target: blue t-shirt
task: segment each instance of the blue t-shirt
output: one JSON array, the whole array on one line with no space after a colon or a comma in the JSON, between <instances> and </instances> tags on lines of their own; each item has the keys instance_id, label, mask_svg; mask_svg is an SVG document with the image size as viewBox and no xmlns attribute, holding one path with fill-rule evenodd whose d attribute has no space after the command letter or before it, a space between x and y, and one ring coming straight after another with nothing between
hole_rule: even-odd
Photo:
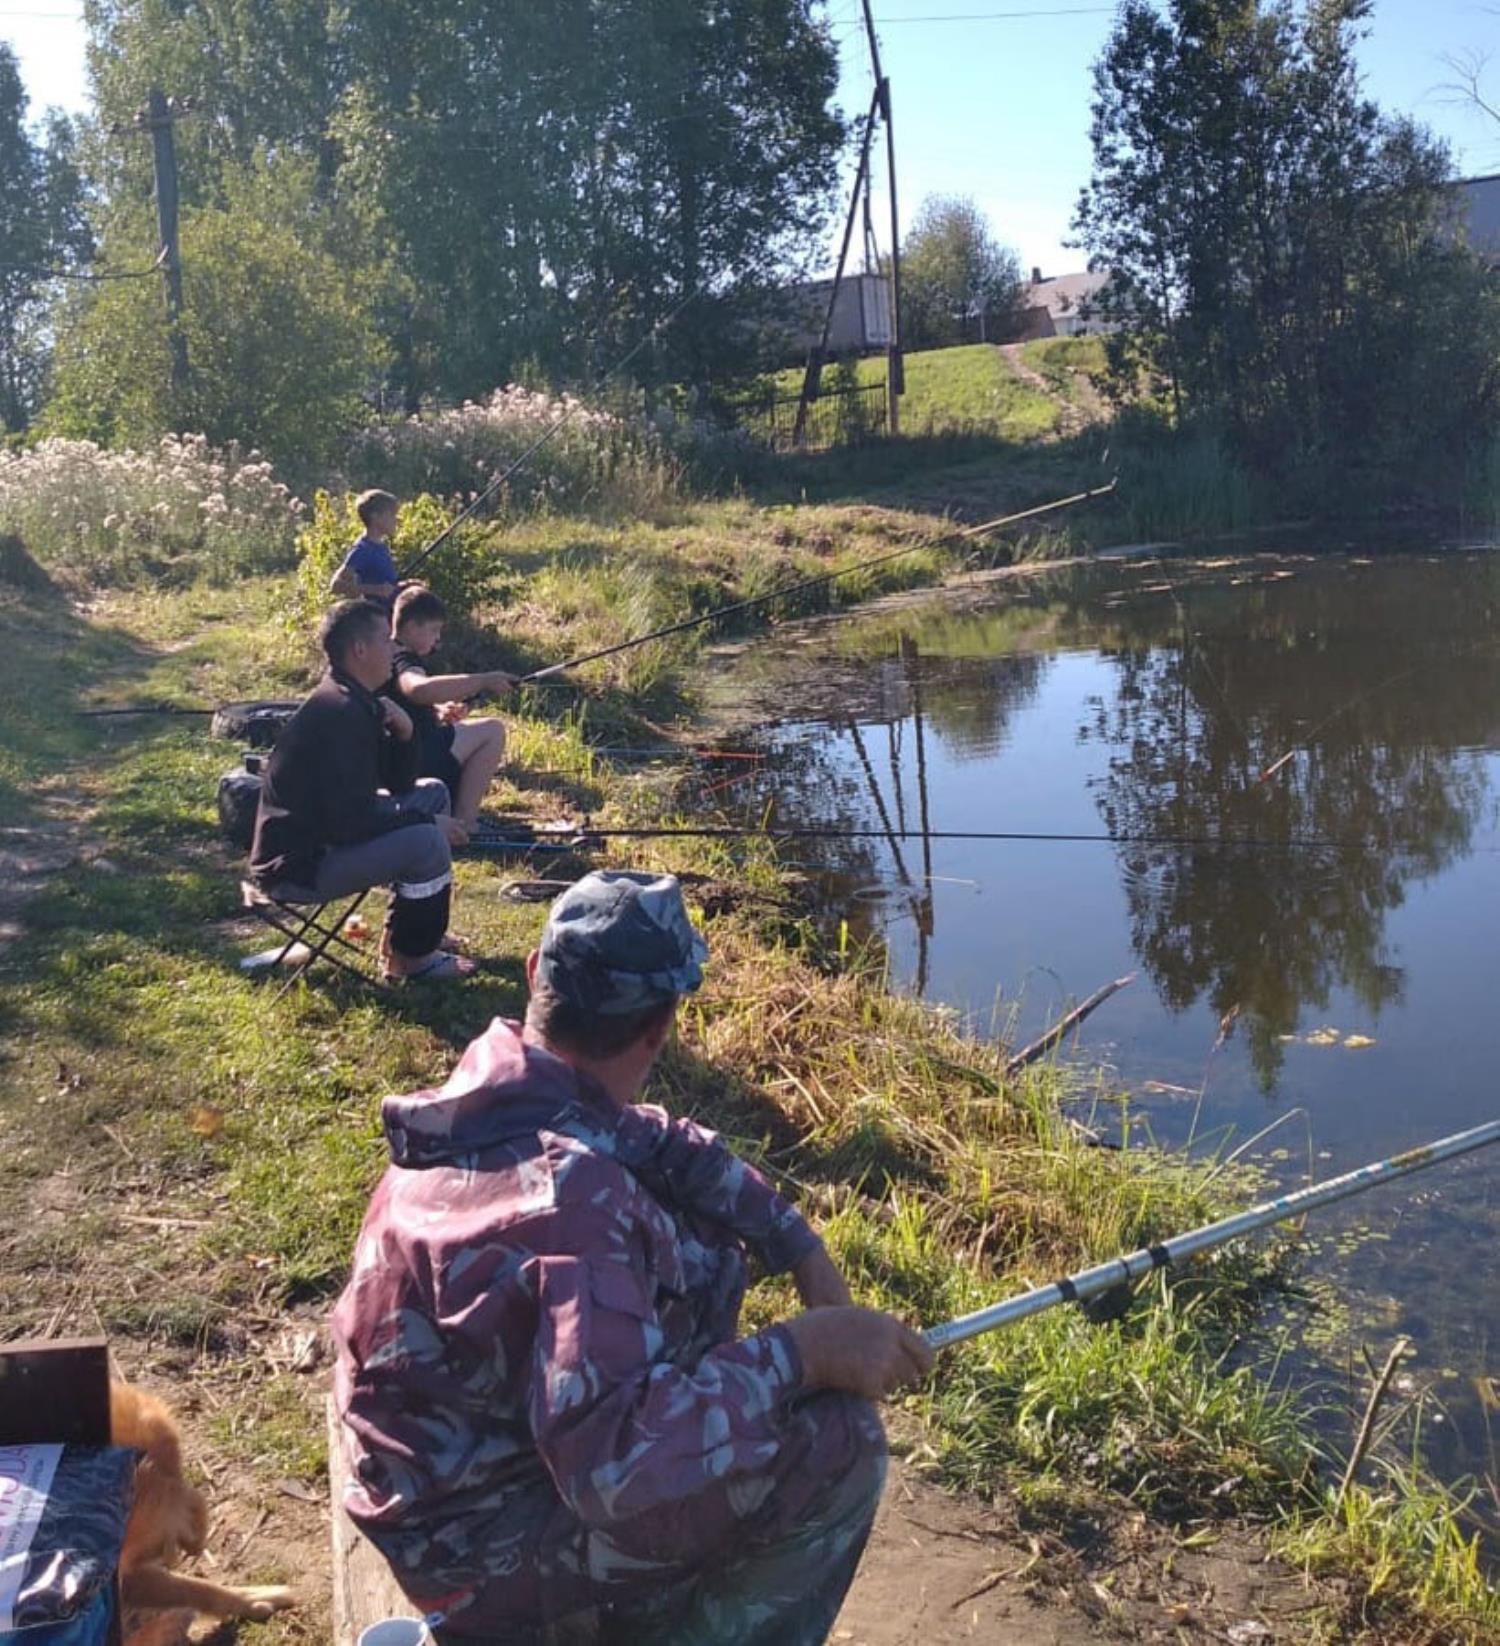
<instances>
[{"instance_id":1,"label":"blue t-shirt","mask_svg":"<svg viewBox=\"0 0 1500 1646\"><path fill-rule=\"evenodd\" d=\"M373 539L366 534L359 539L347 554L341 570L352 572L361 584L382 584L395 585L399 580L397 569L388 544Z\"/></svg>"}]
</instances>

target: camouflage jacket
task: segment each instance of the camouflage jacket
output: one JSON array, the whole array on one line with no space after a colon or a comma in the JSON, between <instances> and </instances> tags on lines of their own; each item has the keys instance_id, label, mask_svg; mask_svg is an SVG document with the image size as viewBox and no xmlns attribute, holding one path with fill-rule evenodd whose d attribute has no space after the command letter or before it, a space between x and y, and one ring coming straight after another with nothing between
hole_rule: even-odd
<instances>
[{"instance_id":1,"label":"camouflage jacket","mask_svg":"<svg viewBox=\"0 0 1500 1646\"><path fill-rule=\"evenodd\" d=\"M382 1113L393 1159L370 1204L333 1326L338 1352L335 1387L353 1467L345 1506L414 1596L440 1599L513 1577L524 1612L561 1586L585 1599L596 1587L659 1567L688 1568L725 1546L748 1516L763 1524L773 1466L802 1373L791 1335L779 1327L734 1340L749 1253L773 1273L790 1268L819 1244L807 1221L707 1130L643 1104L620 1109L601 1090L498 1018L468 1049L444 1087L386 1100ZM537 1528L550 1521L584 1529L564 1551Z\"/></svg>"}]
</instances>

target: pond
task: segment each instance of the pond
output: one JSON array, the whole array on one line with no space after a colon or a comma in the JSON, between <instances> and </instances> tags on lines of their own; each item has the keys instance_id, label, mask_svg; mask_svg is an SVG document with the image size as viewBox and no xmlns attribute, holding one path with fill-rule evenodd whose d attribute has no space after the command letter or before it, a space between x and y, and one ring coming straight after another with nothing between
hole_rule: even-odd
<instances>
[{"instance_id":1,"label":"pond","mask_svg":"<svg viewBox=\"0 0 1500 1646\"><path fill-rule=\"evenodd\" d=\"M1088 1020L1069 1050L1105 1071L1090 1121L1118 1136L1122 1094L1133 1125L1168 1145L1223 1152L1285 1116L1252 1157L1287 1182L1321 1178L1500 1114L1500 556L1453 554L1095 562L885 606L842 621L811 624L734 657L721 684L772 755L760 775L720 795L725 808L784 824L867 831L858 841L801 840L786 851L816 871L852 941L881 945L895 983L966 1012L977 1027L1019 1045L1109 979L1138 974ZM1440 1474L1482 1481L1491 1521L1500 1507L1500 1149L1369 1196L1318 1222L1312 1271L1325 1299L1348 1292L1358 1306L1307 1312L1334 1367L1368 1343L1379 1358L1402 1331L1418 1343L1412 1385L1428 1392L1424 1443ZM1066 837L965 841L922 837L922 829Z\"/></svg>"}]
</instances>

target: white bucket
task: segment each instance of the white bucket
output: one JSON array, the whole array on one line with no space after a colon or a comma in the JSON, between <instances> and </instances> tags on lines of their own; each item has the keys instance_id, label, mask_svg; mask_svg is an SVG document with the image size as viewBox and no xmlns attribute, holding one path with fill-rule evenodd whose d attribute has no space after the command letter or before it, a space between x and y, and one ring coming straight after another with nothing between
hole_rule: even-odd
<instances>
[{"instance_id":1,"label":"white bucket","mask_svg":"<svg viewBox=\"0 0 1500 1646\"><path fill-rule=\"evenodd\" d=\"M434 1638L425 1621L419 1618L396 1618L381 1621L367 1627L359 1636L357 1646L433 1646Z\"/></svg>"}]
</instances>

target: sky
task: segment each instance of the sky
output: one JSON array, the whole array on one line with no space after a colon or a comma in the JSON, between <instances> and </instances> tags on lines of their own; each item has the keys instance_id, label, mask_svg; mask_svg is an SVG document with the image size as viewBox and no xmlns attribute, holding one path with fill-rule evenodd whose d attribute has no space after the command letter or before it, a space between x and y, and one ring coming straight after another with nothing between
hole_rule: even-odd
<instances>
[{"instance_id":1,"label":"sky","mask_svg":"<svg viewBox=\"0 0 1500 1646\"><path fill-rule=\"evenodd\" d=\"M1082 267L1082 254L1065 246L1073 203L1089 172L1090 69L1108 37L1114 7L1095 0L873 0L885 71L891 80L902 232L924 197L932 193L971 195L989 218L998 238L1015 249L1024 268L1056 274ZM1497 52L1486 83L1500 101L1500 0L1378 0L1360 55L1369 91L1385 108L1418 118L1448 141L1465 176L1500 171L1500 125L1453 104L1439 88L1449 77L1442 54L1491 47ZM0 0L0 35L17 49L34 116L51 103L72 111L87 107L81 0ZM851 113L867 107L872 84L859 0L826 0L842 59L841 101ZM883 150L876 173L881 242L887 237Z\"/></svg>"}]
</instances>

